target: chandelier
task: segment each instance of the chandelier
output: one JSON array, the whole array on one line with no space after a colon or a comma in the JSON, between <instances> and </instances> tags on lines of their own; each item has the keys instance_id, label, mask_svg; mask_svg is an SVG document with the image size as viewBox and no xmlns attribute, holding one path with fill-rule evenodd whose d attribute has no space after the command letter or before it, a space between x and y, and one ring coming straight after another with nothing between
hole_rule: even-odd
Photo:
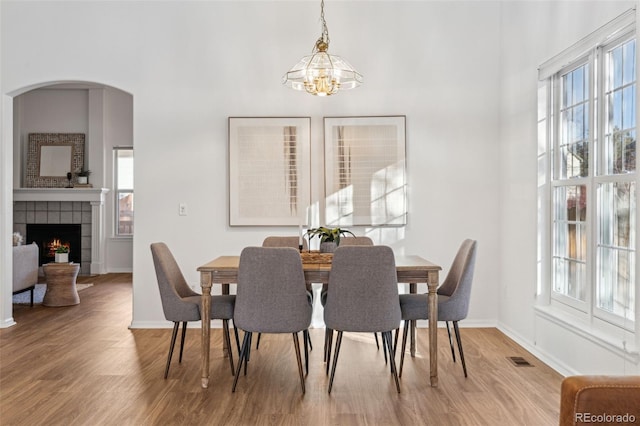
<instances>
[{"instance_id":1,"label":"chandelier","mask_svg":"<svg viewBox=\"0 0 640 426\"><path fill-rule=\"evenodd\" d=\"M312 54L304 57L283 76L282 83L293 89L306 92L317 96L327 96L335 94L340 90L345 90L357 87L363 82L363 77L345 60L337 56L328 54L329 40L328 31L324 15L324 0L321 0L321 15L322 31L321 35L315 43Z\"/></svg>"}]
</instances>

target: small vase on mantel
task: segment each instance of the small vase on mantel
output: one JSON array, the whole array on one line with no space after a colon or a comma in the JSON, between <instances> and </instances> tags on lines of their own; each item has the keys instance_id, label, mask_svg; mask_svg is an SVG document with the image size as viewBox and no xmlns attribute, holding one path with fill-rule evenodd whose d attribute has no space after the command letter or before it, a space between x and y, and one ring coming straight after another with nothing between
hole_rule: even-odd
<instances>
[{"instance_id":1,"label":"small vase on mantel","mask_svg":"<svg viewBox=\"0 0 640 426\"><path fill-rule=\"evenodd\" d=\"M321 242L319 251L322 253L332 253L336 250L337 246L338 245L334 242Z\"/></svg>"}]
</instances>

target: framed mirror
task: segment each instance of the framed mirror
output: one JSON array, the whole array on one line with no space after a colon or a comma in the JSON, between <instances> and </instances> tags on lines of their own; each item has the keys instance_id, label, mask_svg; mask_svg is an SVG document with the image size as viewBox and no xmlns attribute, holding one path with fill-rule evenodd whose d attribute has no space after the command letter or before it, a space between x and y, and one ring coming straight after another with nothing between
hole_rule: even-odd
<instances>
[{"instance_id":1,"label":"framed mirror","mask_svg":"<svg viewBox=\"0 0 640 426\"><path fill-rule=\"evenodd\" d=\"M80 133L30 133L29 137L27 158L26 187L45 188L67 187L69 183L67 173L74 173L73 179L76 180L75 173L81 170L84 164L84 151L85 135Z\"/></svg>"}]
</instances>

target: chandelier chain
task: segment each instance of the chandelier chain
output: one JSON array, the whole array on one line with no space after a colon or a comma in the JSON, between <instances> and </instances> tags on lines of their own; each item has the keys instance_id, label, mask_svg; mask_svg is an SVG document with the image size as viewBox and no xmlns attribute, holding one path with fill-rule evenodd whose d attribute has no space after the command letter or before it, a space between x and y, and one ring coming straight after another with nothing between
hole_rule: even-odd
<instances>
[{"instance_id":1,"label":"chandelier chain","mask_svg":"<svg viewBox=\"0 0 640 426\"><path fill-rule=\"evenodd\" d=\"M329 42L329 38L328 29L325 18L324 11L324 0L321 0L321 15L320 15L322 27L322 33L320 37L316 42L316 44L314 47L314 51L318 50L318 43L322 43L326 46L325 51L327 47L328 49Z\"/></svg>"}]
</instances>

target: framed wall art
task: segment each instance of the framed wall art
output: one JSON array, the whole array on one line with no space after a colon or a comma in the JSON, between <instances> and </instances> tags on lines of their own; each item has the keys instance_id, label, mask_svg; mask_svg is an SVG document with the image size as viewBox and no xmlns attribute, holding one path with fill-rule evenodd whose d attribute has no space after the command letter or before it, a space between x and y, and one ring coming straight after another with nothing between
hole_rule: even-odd
<instances>
[{"instance_id":1,"label":"framed wall art","mask_svg":"<svg viewBox=\"0 0 640 426\"><path fill-rule=\"evenodd\" d=\"M229 117L229 226L297 226L306 225L306 210L310 203L311 186L310 175L310 117Z\"/></svg>"},{"instance_id":2,"label":"framed wall art","mask_svg":"<svg viewBox=\"0 0 640 426\"><path fill-rule=\"evenodd\" d=\"M407 223L405 125L406 116L372 116L368 117L324 117L325 170L325 214L327 226L401 226Z\"/></svg>"}]
</instances>

